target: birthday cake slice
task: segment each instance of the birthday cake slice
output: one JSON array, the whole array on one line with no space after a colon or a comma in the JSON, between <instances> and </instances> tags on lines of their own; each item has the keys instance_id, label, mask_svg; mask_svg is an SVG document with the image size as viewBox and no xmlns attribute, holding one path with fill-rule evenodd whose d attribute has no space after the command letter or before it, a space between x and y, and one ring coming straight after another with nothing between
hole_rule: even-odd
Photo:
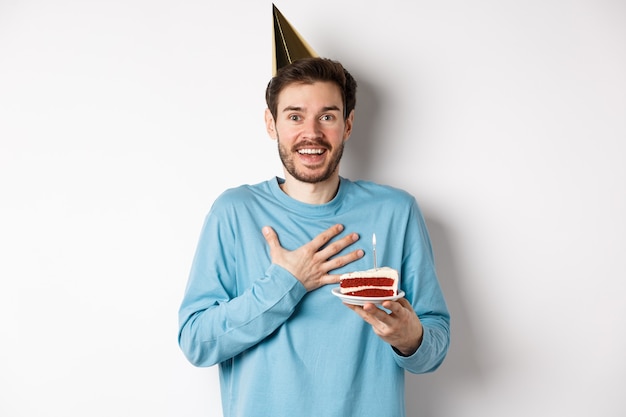
<instances>
[{"instance_id":1,"label":"birthday cake slice","mask_svg":"<svg viewBox=\"0 0 626 417\"><path fill-rule=\"evenodd\" d=\"M340 293L345 295L365 297L381 297L394 296L398 294L398 274L397 270L387 267L383 267L362 271L357 271L340 275Z\"/></svg>"}]
</instances>

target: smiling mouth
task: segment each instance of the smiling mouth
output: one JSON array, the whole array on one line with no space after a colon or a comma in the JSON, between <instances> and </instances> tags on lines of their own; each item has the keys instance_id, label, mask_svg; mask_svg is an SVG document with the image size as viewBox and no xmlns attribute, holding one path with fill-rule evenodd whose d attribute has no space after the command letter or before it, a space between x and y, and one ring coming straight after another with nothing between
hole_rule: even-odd
<instances>
[{"instance_id":1,"label":"smiling mouth","mask_svg":"<svg viewBox=\"0 0 626 417\"><path fill-rule=\"evenodd\" d=\"M304 148L306 149L299 149L297 152L302 155L320 155L324 153L325 151L324 149L320 149L318 148L314 149L308 148Z\"/></svg>"}]
</instances>

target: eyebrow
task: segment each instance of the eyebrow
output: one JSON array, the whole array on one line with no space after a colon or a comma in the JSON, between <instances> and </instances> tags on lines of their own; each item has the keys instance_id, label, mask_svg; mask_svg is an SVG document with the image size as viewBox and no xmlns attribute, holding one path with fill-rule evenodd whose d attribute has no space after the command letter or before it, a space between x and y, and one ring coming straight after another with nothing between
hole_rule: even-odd
<instances>
[{"instance_id":1,"label":"eyebrow","mask_svg":"<svg viewBox=\"0 0 626 417\"><path fill-rule=\"evenodd\" d=\"M333 111L341 111L338 106L334 105L330 105L332 106L326 106L322 108L322 112ZM303 109L302 107L296 106L288 106L283 109L283 112L296 111L302 111Z\"/></svg>"}]
</instances>

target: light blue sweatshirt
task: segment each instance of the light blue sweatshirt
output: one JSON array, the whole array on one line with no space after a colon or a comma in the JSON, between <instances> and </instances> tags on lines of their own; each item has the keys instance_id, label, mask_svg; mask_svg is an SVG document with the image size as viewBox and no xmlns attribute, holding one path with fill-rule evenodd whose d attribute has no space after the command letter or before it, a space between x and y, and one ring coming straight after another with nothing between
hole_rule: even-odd
<instances>
[{"instance_id":1,"label":"light blue sweatshirt","mask_svg":"<svg viewBox=\"0 0 626 417\"><path fill-rule=\"evenodd\" d=\"M422 215L414 198L404 191L370 182L341 179L337 195L329 203L318 205L301 203L287 196L279 187L280 177L255 185L247 185L225 191L214 203L205 220L179 314L179 345L189 361L198 367L219 364L222 405L225 417L343 417L356 416L405 417L404 392L404 372L421 373L433 371L442 363L449 345L449 314L436 276L431 245ZM364 257L331 273L340 273L373 268L371 236L376 233L378 266L388 266L400 271L400 286L421 320L424 330L423 342L417 352L408 357L401 356L389 345L376 336L370 326L331 293L332 284L308 293L300 282L286 270L271 262L268 245L261 232L263 226L272 226L285 250L293 250L307 243L324 230L337 223L345 225L342 235L357 232L362 238L344 251L364 249Z\"/></svg>"}]
</instances>

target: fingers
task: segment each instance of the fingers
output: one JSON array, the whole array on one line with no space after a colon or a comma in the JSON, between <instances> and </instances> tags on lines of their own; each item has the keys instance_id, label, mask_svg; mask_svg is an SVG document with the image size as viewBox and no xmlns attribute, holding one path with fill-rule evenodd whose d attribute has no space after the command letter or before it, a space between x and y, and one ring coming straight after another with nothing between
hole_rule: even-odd
<instances>
[{"instance_id":1,"label":"fingers","mask_svg":"<svg viewBox=\"0 0 626 417\"><path fill-rule=\"evenodd\" d=\"M365 310L365 306L373 306L377 311L378 309L374 304L367 304L364 306L359 306L351 304L343 304L345 305L359 315L364 321L373 326L378 320L374 317L375 312L370 313L370 312Z\"/></svg>"},{"instance_id":2,"label":"fingers","mask_svg":"<svg viewBox=\"0 0 626 417\"><path fill-rule=\"evenodd\" d=\"M275 245L277 238L277 236L275 232L272 228L268 226L265 226L262 228L262 232L267 242L270 246Z\"/></svg>"},{"instance_id":3,"label":"fingers","mask_svg":"<svg viewBox=\"0 0 626 417\"><path fill-rule=\"evenodd\" d=\"M321 282L321 286L326 285L338 284L340 281L340 275L334 274L328 274L324 275L320 278Z\"/></svg>"},{"instance_id":4,"label":"fingers","mask_svg":"<svg viewBox=\"0 0 626 417\"><path fill-rule=\"evenodd\" d=\"M343 225L339 224L335 224L337 225L332 226L316 236L309 244L314 247L315 252L316 251L323 247L334 237L341 233L344 229Z\"/></svg>"},{"instance_id":5,"label":"fingers","mask_svg":"<svg viewBox=\"0 0 626 417\"><path fill-rule=\"evenodd\" d=\"M344 249L358 240L359 238L358 234L354 233L351 233L346 236L336 241L329 244L324 248L320 250L321 255L329 254L328 258L329 257L338 253Z\"/></svg>"},{"instance_id":6,"label":"fingers","mask_svg":"<svg viewBox=\"0 0 626 417\"><path fill-rule=\"evenodd\" d=\"M340 224L336 224L327 229L319 234L301 248L299 249L308 256L315 257L326 274L364 256L364 251L360 249L351 252L342 256L334 258L333 257L360 239L358 233L351 233L333 242L330 241L343 231L344 227ZM271 227L266 226L261 230L269 246L271 255L279 255L282 248L276 233ZM338 282L336 277L330 277L330 283Z\"/></svg>"},{"instance_id":7,"label":"fingers","mask_svg":"<svg viewBox=\"0 0 626 417\"><path fill-rule=\"evenodd\" d=\"M319 234L305 246L309 246L312 248L312 252L317 252L323 247L334 237L341 233L344 228L342 224L336 224ZM336 242L332 243L325 249L329 249L328 252L335 252L332 254L336 254L344 248L358 240L358 236L356 233L352 233ZM276 232L269 226L263 226L262 232L270 248L275 248L280 246Z\"/></svg>"},{"instance_id":8,"label":"fingers","mask_svg":"<svg viewBox=\"0 0 626 417\"><path fill-rule=\"evenodd\" d=\"M364 256L364 250L358 249L347 254L336 258L330 259L325 263L324 268L328 273L352 262Z\"/></svg>"},{"instance_id":9,"label":"fingers","mask_svg":"<svg viewBox=\"0 0 626 417\"><path fill-rule=\"evenodd\" d=\"M270 249L270 253L273 253L276 249L280 247L280 244L277 235L273 229L274 228L268 227L270 226L266 226L262 228L262 233Z\"/></svg>"},{"instance_id":10,"label":"fingers","mask_svg":"<svg viewBox=\"0 0 626 417\"><path fill-rule=\"evenodd\" d=\"M343 230L343 226L338 224L321 233L309 243L318 251L317 256L326 261L324 267L328 272L339 268L364 256L364 250L358 249L340 257L331 258L360 239L358 233L351 233L336 241L332 242L329 241Z\"/></svg>"},{"instance_id":11,"label":"fingers","mask_svg":"<svg viewBox=\"0 0 626 417\"><path fill-rule=\"evenodd\" d=\"M405 297L396 301L384 301L381 306L387 310L387 311L382 310L372 303L367 303L361 307L360 306L348 305L351 309L361 316L366 322L374 326L379 324L390 325L397 319L405 317L407 313L414 314L413 309L410 303Z\"/></svg>"},{"instance_id":12,"label":"fingers","mask_svg":"<svg viewBox=\"0 0 626 417\"><path fill-rule=\"evenodd\" d=\"M392 313L390 314L400 314L405 312L406 309L408 312L413 313L413 308L410 302L405 298L401 298L394 302L390 301L384 301L381 305Z\"/></svg>"}]
</instances>

